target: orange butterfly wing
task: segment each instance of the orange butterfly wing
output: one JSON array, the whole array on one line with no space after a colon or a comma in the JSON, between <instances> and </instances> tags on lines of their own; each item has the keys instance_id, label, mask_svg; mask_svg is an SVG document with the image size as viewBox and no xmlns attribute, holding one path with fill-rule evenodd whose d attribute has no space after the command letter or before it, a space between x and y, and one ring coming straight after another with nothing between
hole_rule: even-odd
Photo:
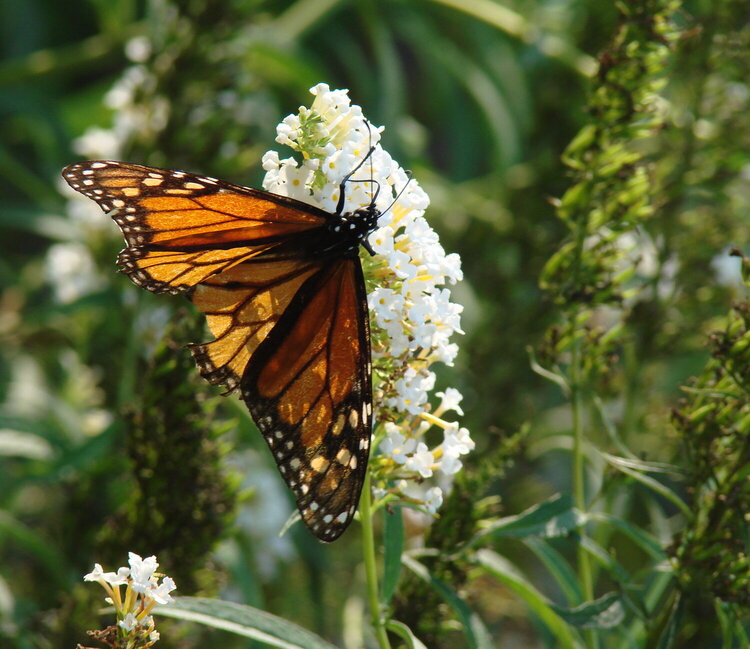
<instances>
[{"instance_id":1,"label":"orange butterfly wing","mask_svg":"<svg viewBox=\"0 0 750 649\"><path fill-rule=\"evenodd\" d=\"M89 161L65 167L62 175L72 188L97 202L105 212L110 212L122 231L128 246L118 257L119 266L136 284L153 292L180 293L210 277L250 258L275 251L295 236L323 226L330 217L326 212L292 199L184 172L163 170L132 164L108 161Z\"/></svg>"},{"instance_id":2,"label":"orange butterfly wing","mask_svg":"<svg viewBox=\"0 0 750 649\"><path fill-rule=\"evenodd\" d=\"M299 201L196 175L110 161L90 161L65 167L62 175L73 188L97 202L119 224L128 245L117 261L135 283L153 292L185 293L206 316L214 341L190 346L200 372L212 384L223 384L230 392L237 387L272 451L282 476L295 494L302 519L319 539L331 542L345 530L354 515L364 479L369 452L372 413L369 326L364 280L357 254L328 258L315 252L328 235L325 225L332 215Z\"/></svg>"},{"instance_id":3,"label":"orange butterfly wing","mask_svg":"<svg viewBox=\"0 0 750 649\"><path fill-rule=\"evenodd\" d=\"M257 348L241 381L242 396L273 453L281 474L295 493L302 519L320 540L333 541L345 530L355 513L366 471L370 445L372 413L369 326L365 288L359 258L340 258L323 267L306 281L266 339Z\"/></svg>"},{"instance_id":4,"label":"orange butterfly wing","mask_svg":"<svg viewBox=\"0 0 750 649\"><path fill-rule=\"evenodd\" d=\"M213 342L190 346L201 375L212 384L222 384L230 391L236 389L250 359L259 345L276 325L292 299L310 276L320 270L320 263L305 259L297 260L264 261L262 256L251 262L246 261L209 278L189 291L188 296L198 308L206 314L208 326L215 338Z\"/></svg>"}]
</instances>

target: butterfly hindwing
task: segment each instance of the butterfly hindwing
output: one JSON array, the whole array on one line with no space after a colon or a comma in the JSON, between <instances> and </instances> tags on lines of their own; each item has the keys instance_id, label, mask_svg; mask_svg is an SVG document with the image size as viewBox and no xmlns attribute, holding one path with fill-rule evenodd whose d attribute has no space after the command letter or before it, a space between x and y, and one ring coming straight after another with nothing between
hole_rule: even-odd
<instances>
[{"instance_id":1,"label":"butterfly hindwing","mask_svg":"<svg viewBox=\"0 0 750 649\"><path fill-rule=\"evenodd\" d=\"M327 212L292 199L185 172L164 170L139 165L108 161L90 161L67 166L62 175L72 188L98 203L103 210L110 213L122 231L128 246L118 257L119 266L136 284L153 292L179 293L243 261L278 249L292 237L321 228L331 216Z\"/></svg>"},{"instance_id":2,"label":"butterfly hindwing","mask_svg":"<svg viewBox=\"0 0 750 649\"><path fill-rule=\"evenodd\" d=\"M353 257L330 262L303 284L273 330L255 352L241 381L242 396L270 447L282 475L295 494L302 518L315 535L323 541L334 541L349 524L356 509L365 474L369 452L372 408L371 396L369 330L364 282L359 258Z\"/></svg>"},{"instance_id":3,"label":"butterfly hindwing","mask_svg":"<svg viewBox=\"0 0 750 649\"><path fill-rule=\"evenodd\" d=\"M189 297L198 308L206 314L208 326L216 340L190 347L202 376L211 383L224 385L230 392L237 387L251 356L275 326L304 282L311 276L320 270L320 262L309 259L266 261L262 257L235 266L204 281L188 293Z\"/></svg>"}]
</instances>

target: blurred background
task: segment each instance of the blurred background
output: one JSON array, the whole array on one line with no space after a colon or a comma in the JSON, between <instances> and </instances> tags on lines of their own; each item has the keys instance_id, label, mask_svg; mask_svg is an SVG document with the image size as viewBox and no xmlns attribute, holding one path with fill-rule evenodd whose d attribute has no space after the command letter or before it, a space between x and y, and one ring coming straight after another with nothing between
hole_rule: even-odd
<instances>
[{"instance_id":1,"label":"blurred background","mask_svg":"<svg viewBox=\"0 0 750 649\"><path fill-rule=\"evenodd\" d=\"M319 82L346 89L372 122L386 126L382 145L421 182L433 201L427 214L447 251L461 254L465 276L453 297L464 306L461 351L454 367L439 369L439 388L455 386L465 394L462 424L471 430L480 456L526 426L526 442L502 475L485 482L485 495L501 496L503 513L513 514L570 485L569 460L550 440L570 429L569 407L557 388L532 371L528 354L559 314L538 285L540 271L566 233L550 202L571 184L560 154L588 118L584 108L599 53L614 36L619 17L612 3L591 0L466 0L376 1L146 0L5 0L0 6L0 566L0 646L72 648L97 621L100 593L80 581L96 560L110 570L124 564L127 550L158 555L182 594L219 593L282 615L347 646L355 646L364 615L356 530L332 547L320 545L300 529L276 536L294 507L254 426L235 397L224 399L197 379L184 343L202 339L202 325L182 298L145 294L116 272L114 261L122 243L117 227L91 202L66 190L60 168L81 158L110 158L207 174L257 188L262 178L260 155L274 147L275 124L311 100L308 89ZM658 210L637 241L638 270L656 289L633 310L633 340L621 379L625 386L608 405L636 454L669 462L681 453L667 422L681 385L707 361L706 335L740 292L739 261L726 252L749 241L750 99L746 12L741 3L691 0L676 14L685 35L676 48L663 98L669 125L651 144L656 162L653 181L663 189ZM552 646L523 609L499 589L484 615L502 647ZM200 635L165 640L164 646L200 646ZM535 563L511 546L506 552L534 575ZM247 646L240 639L214 635L214 646Z\"/></svg>"}]
</instances>

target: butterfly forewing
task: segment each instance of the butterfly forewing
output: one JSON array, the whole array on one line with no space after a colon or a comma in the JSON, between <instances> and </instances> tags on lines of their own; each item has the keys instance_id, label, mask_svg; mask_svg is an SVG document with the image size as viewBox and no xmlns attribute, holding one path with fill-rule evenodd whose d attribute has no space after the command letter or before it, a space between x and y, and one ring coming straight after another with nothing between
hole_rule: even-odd
<instances>
[{"instance_id":1,"label":"butterfly forewing","mask_svg":"<svg viewBox=\"0 0 750 649\"><path fill-rule=\"evenodd\" d=\"M122 231L128 246L118 257L119 266L136 284L153 292L179 293L245 260L274 251L290 238L323 226L329 217L326 212L292 199L185 172L171 171L111 161L89 161L68 166L63 171L64 178L74 189L97 202L103 210L110 212Z\"/></svg>"},{"instance_id":2,"label":"butterfly forewing","mask_svg":"<svg viewBox=\"0 0 750 649\"><path fill-rule=\"evenodd\" d=\"M91 161L67 166L62 175L74 189L97 202L119 224L128 245L117 258L121 268L138 285L153 292L184 293L206 316L213 341L190 346L200 372L210 383L223 385L230 392L237 387L270 447L282 475L294 492L304 522L319 539L331 542L349 525L356 509L367 466L372 420L369 326L364 279L356 250L359 239L331 238L340 228L328 228L334 215L292 199L188 173L108 161Z\"/></svg>"},{"instance_id":3,"label":"butterfly forewing","mask_svg":"<svg viewBox=\"0 0 750 649\"><path fill-rule=\"evenodd\" d=\"M241 383L242 395L274 455L281 473L295 494L302 519L318 537L326 541L335 540L349 524L355 512L367 465L371 432L371 394L369 334L364 283L358 258L346 258L333 262L308 279L290 304L277 325L252 357Z\"/></svg>"}]
</instances>

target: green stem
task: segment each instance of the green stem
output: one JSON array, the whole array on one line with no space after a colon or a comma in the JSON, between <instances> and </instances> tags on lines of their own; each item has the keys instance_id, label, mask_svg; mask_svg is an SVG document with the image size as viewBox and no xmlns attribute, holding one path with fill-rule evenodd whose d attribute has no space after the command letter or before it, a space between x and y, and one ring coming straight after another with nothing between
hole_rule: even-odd
<instances>
[{"instance_id":1,"label":"green stem","mask_svg":"<svg viewBox=\"0 0 750 649\"><path fill-rule=\"evenodd\" d=\"M587 505L585 491L585 468L583 414L583 401L581 385L581 339L576 339L573 345L570 373L571 383L571 396L573 439L573 495L576 508L584 514L587 510ZM585 602L593 600L593 581L590 557L583 544L579 544L577 552L579 577ZM586 630L585 635L587 647L594 649L598 646L597 638L593 630ZM585 529L581 532L585 534Z\"/></svg>"},{"instance_id":2,"label":"green stem","mask_svg":"<svg viewBox=\"0 0 750 649\"><path fill-rule=\"evenodd\" d=\"M380 649L391 649L380 604L376 560L374 534L372 522L373 514L371 498L370 475L367 471L361 495L359 509L362 531L362 543L367 585L367 597L371 615L371 620Z\"/></svg>"}]
</instances>

